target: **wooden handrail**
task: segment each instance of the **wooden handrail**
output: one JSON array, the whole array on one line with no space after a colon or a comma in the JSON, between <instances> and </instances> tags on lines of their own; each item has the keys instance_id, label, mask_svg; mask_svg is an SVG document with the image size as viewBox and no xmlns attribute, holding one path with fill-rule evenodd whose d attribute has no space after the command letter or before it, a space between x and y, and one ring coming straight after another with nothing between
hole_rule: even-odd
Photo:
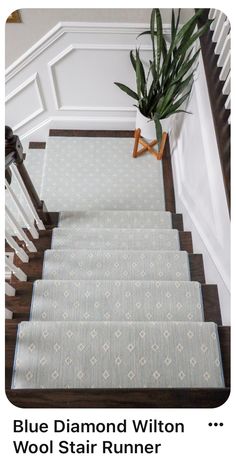
<instances>
[{"instance_id":1,"label":"wooden handrail","mask_svg":"<svg viewBox=\"0 0 236 468\"><path fill-rule=\"evenodd\" d=\"M225 190L229 213L230 211L230 126L228 121L230 113L228 109L224 108L227 98L223 93L224 82L220 80L221 67L217 66L218 57L215 53L215 44L212 39L213 31L209 29L200 39L202 53L208 89L209 96L212 112L217 142L221 165ZM204 9L203 13L199 19L198 26L201 27L207 20L210 9Z\"/></svg>"},{"instance_id":2,"label":"wooden handrail","mask_svg":"<svg viewBox=\"0 0 236 468\"><path fill-rule=\"evenodd\" d=\"M13 134L11 127L7 126L5 126L5 158L6 158L12 153L11 163L14 162L18 163L23 162L24 158L23 148L21 144L20 140L18 136Z\"/></svg>"},{"instance_id":3,"label":"wooden handrail","mask_svg":"<svg viewBox=\"0 0 236 468\"><path fill-rule=\"evenodd\" d=\"M5 126L5 169L9 168L11 164L15 163L23 179L25 185L32 201L36 209L41 209L42 204L35 189L28 173L24 165L25 156L23 152L23 148L20 141L19 137L16 135L14 135L12 130L9 126Z\"/></svg>"},{"instance_id":4,"label":"wooden handrail","mask_svg":"<svg viewBox=\"0 0 236 468\"><path fill-rule=\"evenodd\" d=\"M8 169L11 164L15 161L15 155L14 151L11 151L10 153L5 156L5 169Z\"/></svg>"}]
</instances>

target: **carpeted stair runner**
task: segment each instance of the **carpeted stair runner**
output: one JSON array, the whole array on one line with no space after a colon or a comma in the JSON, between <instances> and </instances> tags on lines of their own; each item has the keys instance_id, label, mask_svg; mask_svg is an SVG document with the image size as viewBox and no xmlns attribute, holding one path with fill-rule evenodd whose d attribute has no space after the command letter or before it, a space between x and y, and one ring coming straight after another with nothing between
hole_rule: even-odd
<instances>
[{"instance_id":1,"label":"carpeted stair runner","mask_svg":"<svg viewBox=\"0 0 236 468\"><path fill-rule=\"evenodd\" d=\"M224 381L222 373L217 328L215 324L211 323L145 322L131 323L92 322L88 323L68 322L22 322L18 330L18 340L13 378L13 388L135 388L155 387L162 388L169 388L224 387Z\"/></svg>"},{"instance_id":2,"label":"carpeted stair runner","mask_svg":"<svg viewBox=\"0 0 236 468\"><path fill-rule=\"evenodd\" d=\"M181 280L190 280L190 276L188 254L184 251L152 251L148 250L142 251L128 250L124 251L116 250L79 250L45 250L42 279L109 279L114 280L118 279L137 280L157 280L155 279L172 281Z\"/></svg>"},{"instance_id":3,"label":"carpeted stair runner","mask_svg":"<svg viewBox=\"0 0 236 468\"><path fill-rule=\"evenodd\" d=\"M142 250L146 249L151 250L178 250L180 246L179 243L179 231L172 229L125 229L104 228L76 229L71 229L59 228L53 230L52 244L51 248L55 250L60 250L71 249L73 245L73 249L103 249L101 250L111 249L130 250L128 249L138 250Z\"/></svg>"},{"instance_id":4,"label":"carpeted stair runner","mask_svg":"<svg viewBox=\"0 0 236 468\"><path fill-rule=\"evenodd\" d=\"M115 280L111 281L91 280L70 281L66 280L37 280L34 285L30 319L36 321L133 321L181 321L192 322L203 321L203 309L200 283L185 281L139 281Z\"/></svg>"},{"instance_id":5,"label":"carpeted stair runner","mask_svg":"<svg viewBox=\"0 0 236 468\"><path fill-rule=\"evenodd\" d=\"M47 155L45 163L41 196L46 202L49 211L92 210L137 210L165 210L165 200L163 182L162 162L150 157L142 157L135 159L131 157L134 142L132 138L120 138L98 137L89 138L83 137L77 138L49 137L47 143Z\"/></svg>"},{"instance_id":6,"label":"carpeted stair runner","mask_svg":"<svg viewBox=\"0 0 236 468\"><path fill-rule=\"evenodd\" d=\"M19 389L160 388L223 388L224 382L217 326L213 323L205 322L201 289L201 284L191 281L188 252L180 250L179 232L173 228L171 213L166 211L162 166L162 162L150 157L134 159L130 157L134 139L119 139L119 145L116 138L49 138L47 142L47 148L41 194L50 211L59 211L58 228L53 230L51 250L44 251L42 279L34 282L29 322L21 322L18 329L12 383L12 389Z\"/></svg>"},{"instance_id":7,"label":"carpeted stair runner","mask_svg":"<svg viewBox=\"0 0 236 468\"><path fill-rule=\"evenodd\" d=\"M172 222L171 213L166 211L152 211L130 210L112 210L94 211L69 211L60 213L58 227L73 229L76 228L143 228L172 229Z\"/></svg>"}]
</instances>

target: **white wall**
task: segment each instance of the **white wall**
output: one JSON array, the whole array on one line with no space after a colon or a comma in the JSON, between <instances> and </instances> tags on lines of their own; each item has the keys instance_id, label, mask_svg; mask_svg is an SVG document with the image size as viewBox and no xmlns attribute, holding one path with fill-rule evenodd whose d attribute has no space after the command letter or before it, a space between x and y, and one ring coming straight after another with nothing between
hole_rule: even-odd
<instances>
[{"instance_id":1,"label":"white wall","mask_svg":"<svg viewBox=\"0 0 236 468\"><path fill-rule=\"evenodd\" d=\"M209 99L202 58L201 55L195 83L190 101L187 106L187 110L192 112L192 115L180 114L173 119L173 128L170 139L174 177L175 193L177 205L177 211L183 214L185 230L191 230L193 235L194 252L203 253L204 263L207 283L216 283L218 287L222 314L224 324L230 324L230 222L225 193L221 168Z\"/></svg>"},{"instance_id":2,"label":"white wall","mask_svg":"<svg viewBox=\"0 0 236 468\"><path fill-rule=\"evenodd\" d=\"M131 8L124 9L114 8L107 9L99 8L96 9L92 8L88 9L84 8L75 9L71 8L66 9L62 8L47 9L33 8L28 9L21 9L22 23L18 24L6 23L6 65L7 67L20 57L24 53L45 34L60 21L89 22L113 22L120 23L124 22L133 23L148 23L150 18L151 9ZM161 9L163 21L165 23L170 23L171 9ZM182 9L181 18L183 22L192 14L193 9Z\"/></svg>"},{"instance_id":3,"label":"white wall","mask_svg":"<svg viewBox=\"0 0 236 468\"><path fill-rule=\"evenodd\" d=\"M45 141L49 128L112 129L134 129L136 111L134 105L134 101L114 85L114 81L120 81L135 88L135 79L129 57L129 50L137 46L137 35L149 26L144 24L124 23L65 23L60 23L7 69L6 74L6 121L21 138L25 149L29 140ZM143 57L148 57L151 49L150 39L146 35L139 39L142 44Z\"/></svg>"}]
</instances>

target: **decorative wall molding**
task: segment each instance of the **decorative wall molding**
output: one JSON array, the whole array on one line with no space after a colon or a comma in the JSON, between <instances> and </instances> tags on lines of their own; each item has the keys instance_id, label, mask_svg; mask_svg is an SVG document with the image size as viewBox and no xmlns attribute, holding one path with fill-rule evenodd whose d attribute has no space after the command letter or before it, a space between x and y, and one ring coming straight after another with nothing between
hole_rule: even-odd
<instances>
[{"instance_id":1,"label":"decorative wall molding","mask_svg":"<svg viewBox=\"0 0 236 468\"><path fill-rule=\"evenodd\" d=\"M65 34L91 33L96 34L103 34L132 35L136 38L142 31L149 28L149 24L145 23L109 23L65 22L60 22L38 41L23 55L7 68L5 75L6 82L7 82L44 52L48 48L56 41ZM164 23L163 28L164 33L168 37L170 33L170 25Z\"/></svg>"},{"instance_id":2,"label":"decorative wall molding","mask_svg":"<svg viewBox=\"0 0 236 468\"><path fill-rule=\"evenodd\" d=\"M135 46L132 44L106 44L88 43L84 44L83 43L79 44L72 44L67 48L61 52L52 60L48 63L50 80L52 88L55 104L57 110L80 111L114 111L131 112L135 112L132 106L128 107L124 107L112 106L108 107L94 106L66 106L61 104L58 90L58 86L56 74L54 67L57 64L64 58L68 55L75 50L91 50L118 51L125 50L129 51ZM143 46L139 49L142 51L150 51L152 50L151 46Z\"/></svg>"},{"instance_id":3,"label":"decorative wall molding","mask_svg":"<svg viewBox=\"0 0 236 468\"><path fill-rule=\"evenodd\" d=\"M135 77L130 72L129 50L136 48L138 34L147 29L149 24L111 23L69 23L65 22L58 24L30 49L6 70L6 119L23 140L34 135L34 139L41 137L43 129L47 129L45 122L55 121L62 115L65 122L76 122L81 126L84 122L91 123L93 130L97 124L99 129L105 129L108 125L110 129L132 130L134 126L136 110L131 99L119 90L112 83L117 80L135 87ZM102 65L95 74L89 73L91 89L95 89L97 76L100 76L100 87L98 95L93 91L91 99L86 88L87 79L84 72L83 76L79 78L79 83L82 87L83 91L80 98L77 85L73 77L74 73L80 67L85 70L90 61L96 65L97 53L102 60ZM33 104L24 93L25 87L34 85L38 101L37 108L32 110ZM150 38L144 35L140 40L140 46L143 53L150 53L151 49ZM24 101L24 113L21 106L13 105L13 100L17 95L17 103L21 94ZM164 24L164 31L168 37L171 28ZM111 67L111 63L118 64L116 69ZM72 86L65 86L72 78ZM90 58L85 57L87 51ZM46 138L46 133L42 138Z\"/></svg>"},{"instance_id":4,"label":"decorative wall molding","mask_svg":"<svg viewBox=\"0 0 236 468\"><path fill-rule=\"evenodd\" d=\"M39 105L36 109L15 125L13 127L13 131L16 131L27 123L34 119L35 117L39 115L45 110L44 101L41 90L39 81L39 77L38 73L35 73L18 86L10 93L6 96L6 105L17 96L19 96L25 89L31 85L33 85Z\"/></svg>"}]
</instances>

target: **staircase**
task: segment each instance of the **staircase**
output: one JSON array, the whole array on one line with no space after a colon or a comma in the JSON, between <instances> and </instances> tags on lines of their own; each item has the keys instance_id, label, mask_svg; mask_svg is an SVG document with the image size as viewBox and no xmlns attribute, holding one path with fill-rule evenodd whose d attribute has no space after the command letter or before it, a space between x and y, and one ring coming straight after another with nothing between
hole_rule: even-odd
<instances>
[{"instance_id":1,"label":"staircase","mask_svg":"<svg viewBox=\"0 0 236 468\"><path fill-rule=\"evenodd\" d=\"M202 255L193 253L191 233L183 231L182 215L175 213L174 191L169 148L168 144L162 162L154 161L150 155L143 158L142 166L146 172L148 164L158 164L158 209L139 209L142 201L130 209L124 196L123 210L121 199L114 201L114 208L81 210L79 204L72 210L49 213L50 221L35 242L37 253L28 253L30 260L28 264L15 257L15 263L27 276L27 282L17 280L13 275L10 282L16 289L16 296L7 296L6 305L13 313L13 319L6 322L6 378L7 396L15 404L26 407L215 407L223 403L229 395L229 327L222 327L217 287L205 284L205 279ZM145 182L140 179L138 187L140 201L146 192ZM55 132L62 138L63 132L51 131L51 138L55 140ZM99 159L94 165L94 170L99 171ZM50 136L46 146L50 157ZM155 174L150 173L149 179L155 182ZM65 136L65 146L71 137ZM73 132L73 137L82 136ZM135 182L135 171L131 174Z\"/></svg>"}]
</instances>

